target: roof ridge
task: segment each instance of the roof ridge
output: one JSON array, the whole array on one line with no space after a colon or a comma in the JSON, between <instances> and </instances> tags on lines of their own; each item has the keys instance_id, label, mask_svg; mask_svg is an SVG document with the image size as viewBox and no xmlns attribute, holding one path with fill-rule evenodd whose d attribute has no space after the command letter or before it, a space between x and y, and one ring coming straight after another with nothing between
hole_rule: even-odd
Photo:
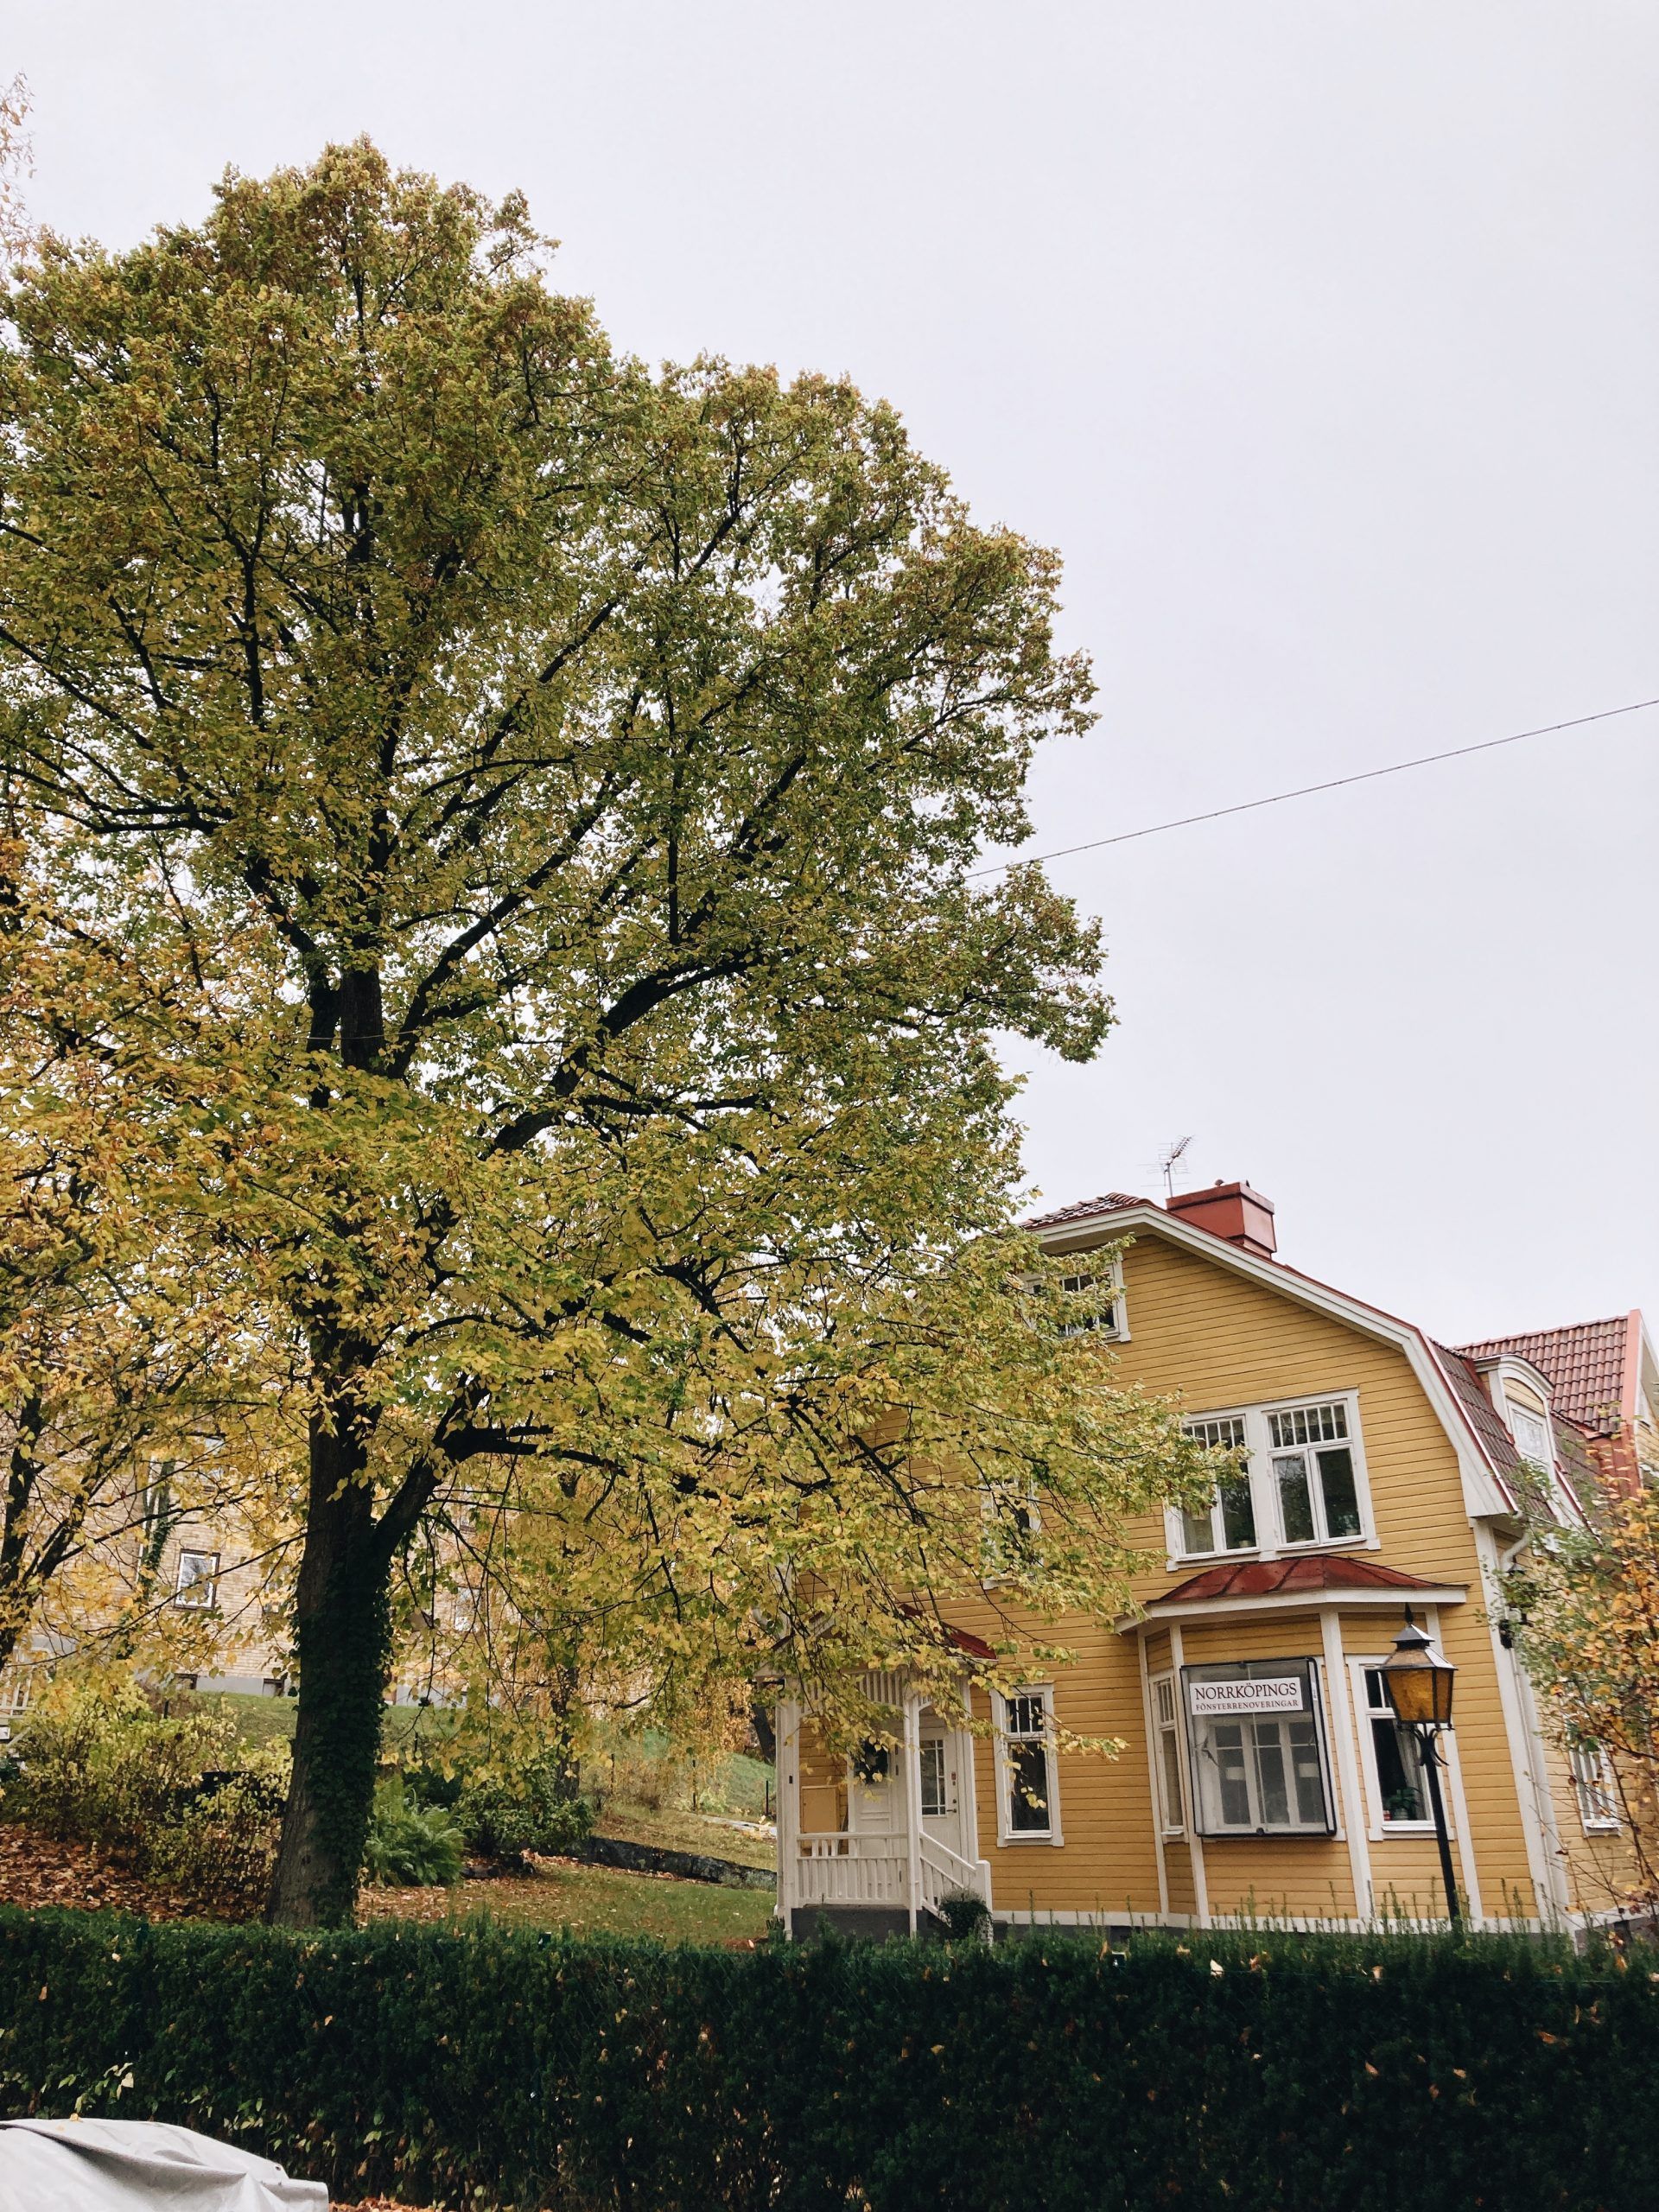
<instances>
[{"instance_id":1,"label":"roof ridge","mask_svg":"<svg viewBox=\"0 0 1659 2212\"><path fill-rule=\"evenodd\" d=\"M1508 1331L1448 1348L1465 1354L1475 1352L1489 1347L1515 1343L1525 1338L1564 1336L1578 1331L1617 1325L1622 1328L1628 1325L1632 1308L1618 1313L1546 1327Z\"/></svg>"}]
</instances>

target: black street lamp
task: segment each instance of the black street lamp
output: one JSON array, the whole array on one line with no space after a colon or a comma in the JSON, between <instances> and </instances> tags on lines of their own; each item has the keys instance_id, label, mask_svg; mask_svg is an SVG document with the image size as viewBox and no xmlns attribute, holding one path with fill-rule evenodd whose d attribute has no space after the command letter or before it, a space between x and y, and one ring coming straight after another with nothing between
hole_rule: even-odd
<instances>
[{"instance_id":1,"label":"black street lamp","mask_svg":"<svg viewBox=\"0 0 1659 2212\"><path fill-rule=\"evenodd\" d=\"M1451 1924L1459 1928L1462 1917L1454 1876L1440 1777L1439 1733L1450 1726L1455 1669L1436 1648L1427 1631L1416 1624L1408 1605L1405 1624L1381 1671L1385 1690L1398 1724L1409 1730L1417 1744L1427 1779Z\"/></svg>"}]
</instances>

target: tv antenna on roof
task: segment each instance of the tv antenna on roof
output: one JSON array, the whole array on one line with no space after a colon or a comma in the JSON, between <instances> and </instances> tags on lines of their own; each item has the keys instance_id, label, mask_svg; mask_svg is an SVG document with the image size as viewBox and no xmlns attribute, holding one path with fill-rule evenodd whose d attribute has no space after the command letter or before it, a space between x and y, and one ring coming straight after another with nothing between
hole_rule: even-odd
<instances>
[{"instance_id":1,"label":"tv antenna on roof","mask_svg":"<svg viewBox=\"0 0 1659 2212\"><path fill-rule=\"evenodd\" d=\"M1167 1145L1159 1155L1159 1163L1165 1184L1166 1198L1173 1195L1173 1170L1194 1139L1191 1134Z\"/></svg>"}]
</instances>

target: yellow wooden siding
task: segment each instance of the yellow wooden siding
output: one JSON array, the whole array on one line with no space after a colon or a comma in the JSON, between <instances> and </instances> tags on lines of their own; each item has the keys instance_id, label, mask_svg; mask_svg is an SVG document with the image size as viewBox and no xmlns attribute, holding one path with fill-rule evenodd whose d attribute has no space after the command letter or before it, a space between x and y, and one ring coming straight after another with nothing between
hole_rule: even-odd
<instances>
[{"instance_id":1,"label":"yellow wooden siding","mask_svg":"<svg viewBox=\"0 0 1659 2212\"><path fill-rule=\"evenodd\" d=\"M1447 1656L1458 1665L1457 1738L1483 1905L1487 1913L1537 1911L1473 1534L1465 1508L1456 1452L1402 1351L1148 1233L1124 1252L1129 1338L1119 1354L1122 1376L1178 1399L1192 1414L1354 1390L1377 1544L1342 1548L1435 1583L1464 1586L1467 1602L1444 1610L1438 1626ZM1062 1757L1058 1781L1064 1843L999 1846L990 1745L980 1744L977 1762L982 1851L992 1863L999 1911L1155 1912L1158 1907L1153 1800L1135 1641L1100 1623L1072 1618L1056 1631L1078 1655L1055 1679L1056 1713L1066 1728L1124 1738L1126 1748L1116 1759ZM1345 1917L1356 1910L1346 1839L1203 1840L1210 1911ZM1324 1654L1316 1600L1306 1613L1184 1626L1185 1662ZM1368 1836L1375 1886L1425 1910L1439 1870L1431 1840ZM1166 1567L1162 1516L1147 1516L1129 1533L1160 1562L1134 1586L1145 1604L1215 1561L1197 1560ZM1387 1651L1401 1617L1390 1607L1369 1614L1351 1610L1342 1628L1348 1651ZM1172 1913L1196 1909L1185 1840L1169 1839L1165 1856ZM1167 1631L1159 1629L1149 1672L1170 1665ZM1348 1817L1367 1820L1363 1799ZM969 1607L961 1624L980 1626ZM1332 1744L1332 1783L1341 1786Z\"/></svg>"},{"instance_id":2,"label":"yellow wooden siding","mask_svg":"<svg viewBox=\"0 0 1659 2212\"><path fill-rule=\"evenodd\" d=\"M1568 1758L1560 1745L1546 1740L1545 1769L1555 1811L1560 1847L1566 1868L1572 1910L1600 1918L1624 1910L1632 1891L1645 1886L1624 1827L1615 1833L1586 1830Z\"/></svg>"},{"instance_id":3,"label":"yellow wooden siding","mask_svg":"<svg viewBox=\"0 0 1659 2212\"><path fill-rule=\"evenodd\" d=\"M1466 1593L1465 1602L1440 1609L1436 1631L1458 1670L1455 1744L1482 1907L1487 1917L1537 1916L1520 1798L1473 1531L1465 1507L1457 1453L1403 1351L1287 1295L1147 1231L1123 1254L1130 1340L1120 1349L1120 1373L1200 1413L1354 1392L1376 1540L1338 1548ZM1439 1860L1432 1838L1374 1832L1364 1780L1366 1721L1346 1660L1385 1657L1400 1624L1401 1608L1346 1606L1332 1592L1344 1662L1340 1688L1326 1678L1319 1596L1301 1610L1181 1623L1179 1656L1184 1663L1298 1656L1319 1662L1332 1788L1340 1802L1341 1831L1335 1838L1166 1838L1163 1856L1168 1913L1192 1917L1201 1907L1192 1858L1200 1852L1210 1914L1345 1920L1367 1908L1354 1894L1354 1845L1369 1861L1372 1898L1409 1916L1440 1910ZM1029 1628L1075 1650L1075 1662L1048 1676L1063 1730L1122 1741L1116 1757L1067 1752L1058 1758L1058 1804L1064 1842L1000 1842L994 1745L982 1734L973 1746L980 1852L991 1863L997 1912L1152 1917L1160 1912L1157 1809L1137 1630L1081 1617ZM1616 1872L1619 1840L1584 1836L1565 1762L1555 1757L1549 1780L1579 1907L1599 1910L1589 1892ZM1147 1516L1128 1532L1153 1560L1134 1586L1142 1605L1219 1560L1198 1558L1167 1566L1162 1516ZM846 1816L841 1769L804 1743L802 1827L838 1827ZM1169 1627L1147 1624L1147 1672L1168 1672L1177 1658ZM995 1635L1000 1624L989 1605L971 1604L955 1613L960 1626ZM1336 1731L1350 1720L1357 1792L1345 1793Z\"/></svg>"}]
</instances>

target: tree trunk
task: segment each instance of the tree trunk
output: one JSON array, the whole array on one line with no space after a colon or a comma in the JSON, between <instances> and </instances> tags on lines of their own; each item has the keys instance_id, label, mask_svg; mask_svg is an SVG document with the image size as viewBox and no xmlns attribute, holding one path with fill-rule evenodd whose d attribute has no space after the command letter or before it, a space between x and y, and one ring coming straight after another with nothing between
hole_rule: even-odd
<instances>
[{"instance_id":1,"label":"tree trunk","mask_svg":"<svg viewBox=\"0 0 1659 2212\"><path fill-rule=\"evenodd\" d=\"M296 1593L296 1650L299 1690L292 1777L267 1912L270 1921L299 1926L349 1926L354 1916L359 1874L372 1807L390 1655L390 1550L374 1519L372 1495L362 1477L364 1452L343 1420L330 1428L314 1417L310 1438L309 1497L305 1542Z\"/></svg>"}]
</instances>

